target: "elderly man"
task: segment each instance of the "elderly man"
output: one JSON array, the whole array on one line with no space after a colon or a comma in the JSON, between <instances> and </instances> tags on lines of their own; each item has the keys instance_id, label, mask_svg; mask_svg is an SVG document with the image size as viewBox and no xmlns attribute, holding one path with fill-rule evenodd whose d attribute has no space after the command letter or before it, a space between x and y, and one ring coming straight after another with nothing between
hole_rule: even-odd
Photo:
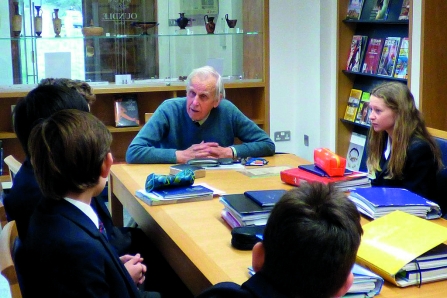
<instances>
[{"instance_id":1,"label":"elderly man","mask_svg":"<svg viewBox=\"0 0 447 298\"><path fill-rule=\"evenodd\" d=\"M169 99L163 102L157 109L154 114L137 135L128 148L125 159L129 163L184 163L193 158L228 158L266 156L274 155L275 145L265 132L249 119L236 107L229 101L224 99L225 93L221 77L212 67L206 66L193 70L187 79L187 97ZM244 143L235 145L234 138L238 138Z\"/></svg>"}]
</instances>

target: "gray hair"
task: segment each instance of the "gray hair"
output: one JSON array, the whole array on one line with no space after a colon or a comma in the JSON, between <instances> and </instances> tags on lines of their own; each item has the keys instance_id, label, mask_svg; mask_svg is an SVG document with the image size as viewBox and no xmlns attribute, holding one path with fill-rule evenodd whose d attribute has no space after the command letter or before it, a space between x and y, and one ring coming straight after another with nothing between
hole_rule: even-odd
<instances>
[{"instance_id":1,"label":"gray hair","mask_svg":"<svg viewBox=\"0 0 447 298\"><path fill-rule=\"evenodd\" d=\"M222 80L221 76L213 67L209 66L204 66L199 68L193 69L193 70L188 76L186 81L187 91L189 91L191 79L197 76L198 77L202 80L206 79L212 76L216 79L215 94L216 100L218 100L222 94L222 98L225 98L225 91Z\"/></svg>"}]
</instances>

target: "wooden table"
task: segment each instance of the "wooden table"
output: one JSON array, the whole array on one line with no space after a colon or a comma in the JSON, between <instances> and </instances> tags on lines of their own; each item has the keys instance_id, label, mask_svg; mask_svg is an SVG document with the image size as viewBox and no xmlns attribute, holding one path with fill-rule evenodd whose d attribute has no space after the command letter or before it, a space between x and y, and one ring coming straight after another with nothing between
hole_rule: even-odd
<instances>
[{"instance_id":1,"label":"wooden table","mask_svg":"<svg viewBox=\"0 0 447 298\"><path fill-rule=\"evenodd\" d=\"M138 165L118 164L112 166L109 182L109 199L112 216L116 225L123 225L123 207L127 209L130 214L144 231L157 246L183 281L195 295L211 285L224 281L233 281L240 284L249 278L247 267L251 265L251 252L232 249L230 242L231 238L230 229L219 216L224 206L216 199L206 201L157 206L151 207L141 201L134 196L136 190L144 188L146 177L151 173L168 174L170 165ZM232 170L207 170L206 177L197 179L195 183L205 183L228 194L235 193L241 193L247 190L270 189L291 189L292 187L281 182L279 176L273 176L258 178L251 178L239 172ZM420 287L398 288L386 282L379 297L442 297L446 295L447 281L442 281L429 284L425 284ZM283 166L295 167L308 161L291 154L279 154L269 158L269 164L264 167ZM447 226L447 221L436 219L437 223ZM363 218L362 223L368 222Z\"/></svg>"}]
</instances>

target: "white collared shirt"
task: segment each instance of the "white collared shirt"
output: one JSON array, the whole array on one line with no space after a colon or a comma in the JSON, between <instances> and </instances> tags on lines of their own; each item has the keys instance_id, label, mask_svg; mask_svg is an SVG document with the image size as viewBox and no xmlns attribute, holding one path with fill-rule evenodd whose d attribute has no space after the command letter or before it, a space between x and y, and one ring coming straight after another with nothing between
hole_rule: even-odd
<instances>
[{"instance_id":1,"label":"white collared shirt","mask_svg":"<svg viewBox=\"0 0 447 298\"><path fill-rule=\"evenodd\" d=\"M91 206L87 204L80 201L65 197L64 199L68 202L72 204L82 211L82 212L90 218L97 228L98 230L99 228L99 219L97 215Z\"/></svg>"},{"instance_id":2,"label":"white collared shirt","mask_svg":"<svg viewBox=\"0 0 447 298\"><path fill-rule=\"evenodd\" d=\"M390 156L392 143L391 139L388 135L387 144L387 146L385 151L384 154L385 159L388 160L389 156Z\"/></svg>"}]
</instances>

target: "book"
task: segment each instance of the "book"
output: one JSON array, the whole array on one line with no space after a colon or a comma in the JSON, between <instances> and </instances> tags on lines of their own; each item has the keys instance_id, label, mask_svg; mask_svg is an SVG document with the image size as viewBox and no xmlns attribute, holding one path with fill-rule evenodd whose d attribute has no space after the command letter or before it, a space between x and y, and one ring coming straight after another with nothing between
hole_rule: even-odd
<instances>
[{"instance_id":1,"label":"book","mask_svg":"<svg viewBox=\"0 0 447 298\"><path fill-rule=\"evenodd\" d=\"M360 297L372 297L379 294L381 290L384 283L384 279L378 275L367 269L355 263L351 271L354 277L353 283L347 292L348 295L343 297L351 297L355 294L365 294Z\"/></svg>"},{"instance_id":2,"label":"book","mask_svg":"<svg viewBox=\"0 0 447 298\"><path fill-rule=\"evenodd\" d=\"M400 287L403 287L447 278L445 274L433 275L435 276L419 279L407 280L401 277L403 268L409 263L436 247L447 240L447 228L432 222L401 211L394 211L380 218L370 222L362 226L363 230L362 240L357 254L356 263L363 266L379 275L390 282ZM432 267L435 269L440 267Z\"/></svg>"},{"instance_id":3,"label":"book","mask_svg":"<svg viewBox=\"0 0 447 298\"><path fill-rule=\"evenodd\" d=\"M356 72L360 72L362 64L363 57L365 52L366 44L368 38L367 36L359 35L354 35L352 39L350 48L347 61L346 70L349 71Z\"/></svg>"},{"instance_id":4,"label":"book","mask_svg":"<svg viewBox=\"0 0 447 298\"><path fill-rule=\"evenodd\" d=\"M348 99L348 102L344 117L344 119L350 121L354 122L356 116L360 101L362 93L362 90L356 89L351 89L350 95Z\"/></svg>"},{"instance_id":5,"label":"book","mask_svg":"<svg viewBox=\"0 0 447 298\"><path fill-rule=\"evenodd\" d=\"M368 92L363 92L361 98L355 121L357 123L365 125L370 125L369 115L370 113L369 105L370 97L370 93Z\"/></svg>"},{"instance_id":6,"label":"book","mask_svg":"<svg viewBox=\"0 0 447 298\"><path fill-rule=\"evenodd\" d=\"M286 190L282 189L276 189L272 190L263 190L247 191L243 194L252 200L264 209L272 209L274 206L279 200L286 192Z\"/></svg>"},{"instance_id":7,"label":"book","mask_svg":"<svg viewBox=\"0 0 447 298\"><path fill-rule=\"evenodd\" d=\"M347 15L346 19L349 19L358 20L360 17L363 5L364 0L350 0L349 3L348 8Z\"/></svg>"},{"instance_id":8,"label":"book","mask_svg":"<svg viewBox=\"0 0 447 298\"><path fill-rule=\"evenodd\" d=\"M352 189L348 197L356 204L358 211L370 218L376 219L396 210L400 210L422 218L431 219L439 218L442 214L439 205L421 196L403 188L379 187L372 187L368 189Z\"/></svg>"},{"instance_id":9,"label":"book","mask_svg":"<svg viewBox=\"0 0 447 298\"><path fill-rule=\"evenodd\" d=\"M407 20L409 19L410 1L411 0L403 0L401 10L399 15L398 20Z\"/></svg>"},{"instance_id":10,"label":"book","mask_svg":"<svg viewBox=\"0 0 447 298\"><path fill-rule=\"evenodd\" d=\"M201 185L191 185L193 186L175 187L165 188L148 192L144 189L136 190L136 197L142 199L146 203L150 205L157 205L178 203L200 201L213 199L213 190Z\"/></svg>"},{"instance_id":11,"label":"book","mask_svg":"<svg viewBox=\"0 0 447 298\"><path fill-rule=\"evenodd\" d=\"M294 168L292 169L288 169L280 172L280 177L283 182L291 185L300 186L301 183L306 182L310 183L317 182L325 184L332 184L336 188L342 191L345 191L354 188L367 187L371 186L369 178L367 177L367 173L357 172L353 172L352 174L339 177L323 177L314 174L302 169L298 168Z\"/></svg>"},{"instance_id":12,"label":"book","mask_svg":"<svg viewBox=\"0 0 447 298\"><path fill-rule=\"evenodd\" d=\"M206 173L206 169L204 167L186 164L178 164L170 166L170 174L174 175L184 170L191 170L194 172L195 178L201 178L205 177Z\"/></svg>"},{"instance_id":13,"label":"book","mask_svg":"<svg viewBox=\"0 0 447 298\"><path fill-rule=\"evenodd\" d=\"M305 165L299 165L298 168L302 169L309 172L322 177L330 177L325 171L314 164L307 164ZM353 173L354 172L348 169L345 169L344 175L349 175Z\"/></svg>"},{"instance_id":14,"label":"book","mask_svg":"<svg viewBox=\"0 0 447 298\"><path fill-rule=\"evenodd\" d=\"M354 278L353 283L349 289L344 297L348 298L361 298L372 297L379 294L382 288L384 282L383 278L371 271L357 264L354 264L351 270L353 274ZM251 276L255 274L252 266L248 267L248 271Z\"/></svg>"},{"instance_id":15,"label":"book","mask_svg":"<svg viewBox=\"0 0 447 298\"><path fill-rule=\"evenodd\" d=\"M123 127L138 126L140 122L139 123L138 106L137 101L135 95L121 95L116 98L114 102L115 120L115 127Z\"/></svg>"},{"instance_id":16,"label":"book","mask_svg":"<svg viewBox=\"0 0 447 298\"><path fill-rule=\"evenodd\" d=\"M386 20L388 15L389 7L389 2L392 0L378 0L376 1L374 0L376 3L371 11L370 16L370 20Z\"/></svg>"},{"instance_id":17,"label":"book","mask_svg":"<svg viewBox=\"0 0 447 298\"><path fill-rule=\"evenodd\" d=\"M346 159L347 163L346 168L352 171L359 171L364 151L364 149L366 141L366 135L354 132L352 132L349 146Z\"/></svg>"},{"instance_id":18,"label":"book","mask_svg":"<svg viewBox=\"0 0 447 298\"><path fill-rule=\"evenodd\" d=\"M409 40L408 37L406 37L402 39L396 64L395 70L394 77L408 79L407 69L408 69L409 44Z\"/></svg>"},{"instance_id":19,"label":"book","mask_svg":"<svg viewBox=\"0 0 447 298\"><path fill-rule=\"evenodd\" d=\"M233 219L239 223L239 226L260 225L265 225L272 209L265 209L243 194L227 194L229 195L224 195L218 200L224 205L224 209L231 214Z\"/></svg>"},{"instance_id":20,"label":"book","mask_svg":"<svg viewBox=\"0 0 447 298\"><path fill-rule=\"evenodd\" d=\"M377 75L389 76L393 76L398 54L399 46L401 39L400 37L387 37L385 40L377 72Z\"/></svg>"},{"instance_id":21,"label":"book","mask_svg":"<svg viewBox=\"0 0 447 298\"><path fill-rule=\"evenodd\" d=\"M363 73L372 74L376 74L377 72L378 67L382 51L382 48L384 43L384 39L382 38L371 38L369 42L368 46L366 50L361 72Z\"/></svg>"}]
</instances>

